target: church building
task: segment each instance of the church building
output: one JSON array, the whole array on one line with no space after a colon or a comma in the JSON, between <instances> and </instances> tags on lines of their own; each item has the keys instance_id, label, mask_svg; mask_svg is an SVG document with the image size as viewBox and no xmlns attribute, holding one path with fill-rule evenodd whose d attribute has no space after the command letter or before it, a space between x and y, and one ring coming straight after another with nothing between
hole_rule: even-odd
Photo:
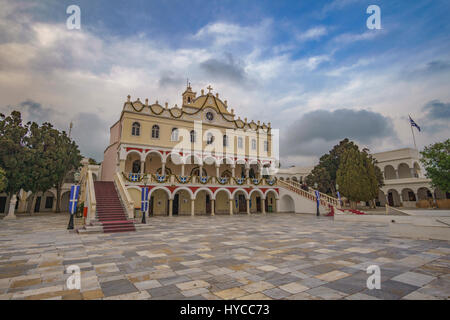
<instances>
[{"instance_id":1,"label":"church building","mask_svg":"<svg viewBox=\"0 0 450 320\"><path fill-rule=\"evenodd\" d=\"M139 99L132 101L130 95L124 105L119 120L110 127L110 142L104 153L104 159L101 170L101 181L115 181L116 185L122 185L128 194L135 210L141 206L141 188L145 186L149 188L149 215L203 215L277 212L279 193L276 179L273 174L276 162L272 149L271 124L239 118L225 100L221 100L218 93L213 94L211 86L197 95L189 84L182 95L182 104L169 107L167 102L164 106L157 101L151 105L147 99L143 103Z\"/></svg>"}]
</instances>

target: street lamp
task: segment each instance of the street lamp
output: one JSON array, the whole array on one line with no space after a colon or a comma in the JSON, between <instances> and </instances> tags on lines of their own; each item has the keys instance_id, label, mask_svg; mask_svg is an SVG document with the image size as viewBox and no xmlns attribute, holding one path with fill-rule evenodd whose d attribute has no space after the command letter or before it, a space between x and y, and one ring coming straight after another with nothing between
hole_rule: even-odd
<instances>
[{"instance_id":1,"label":"street lamp","mask_svg":"<svg viewBox=\"0 0 450 320\"><path fill-rule=\"evenodd\" d=\"M81 187L77 184L80 180L80 175L79 171L76 171L73 176L75 184L71 187L70 197L69 202L69 206L70 216L69 223L67 229L69 230L73 230L74 228L74 215L76 212L77 208L78 196L80 188Z\"/></svg>"},{"instance_id":2,"label":"street lamp","mask_svg":"<svg viewBox=\"0 0 450 320\"><path fill-rule=\"evenodd\" d=\"M318 185L316 181L314 184L314 186L315 192L317 205L317 209L316 216L320 216L319 206L320 204L320 194L318 190Z\"/></svg>"},{"instance_id":3,"label":"street lamp","mask_svg":"<svg viewBox=\"0 0 450 320\"><path fill-rule=\"evenodd\" d=\"M142 208L142 219L141 223L144 224L146 224L146 212L148 208L148 198L143 198L144 202L145 202ZM144 196L148 197L148 195L146 191L144 191L148 188L146 188L147 182L147 176L145 173L143 178L144 182L144 190L143 192Z\"/></svg>"},{"instance_id":4,"label":"street lamp","mask_svg":"<svg viewBox=\"0 0 450 320\"><path fill-rule=\"evenodd\" d=\"M336 192L338 197L339 203L340 206L342 207L341 197L339 191L339 186L340 185L336 184Z\"/></svg>"}]
</instances>

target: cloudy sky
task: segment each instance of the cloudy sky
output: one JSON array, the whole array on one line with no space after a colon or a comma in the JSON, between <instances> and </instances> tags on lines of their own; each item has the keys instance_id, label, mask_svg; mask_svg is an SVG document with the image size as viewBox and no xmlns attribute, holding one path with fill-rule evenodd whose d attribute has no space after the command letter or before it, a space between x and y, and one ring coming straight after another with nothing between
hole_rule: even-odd
<instances>
[{"instance_id":1,"label":"cloudy sky","mask_svg":"<svg viewBox=\"0 0 450 320\"><path fill-rule=\"evenodd\" d=\"M74 1L50 0L42 1L0 0L0 112L7 113L14 109L21 111L26 119L40 122L48 121L67 131L70 121L74 122L73 136L79 144L82 152L101 161L109 138L109 127L118 119L126 96L179 105L187 77L196 92L210 84L239 116L271 123L280 130L282 165L311 165L341 139L348 137L374 152L413 146L408 114L423 128L422 132L416 134L418 148L450 137L450 3L446 0L398 1L394 0L274 1L253 0L217 1L152 1L136 0L122 1L100 0ZM381 7L381 30L368 30L366 8L373 3ZM71 3L81 7L81 30L68 30L66 9Z\"/></svg>"}]
</instances>

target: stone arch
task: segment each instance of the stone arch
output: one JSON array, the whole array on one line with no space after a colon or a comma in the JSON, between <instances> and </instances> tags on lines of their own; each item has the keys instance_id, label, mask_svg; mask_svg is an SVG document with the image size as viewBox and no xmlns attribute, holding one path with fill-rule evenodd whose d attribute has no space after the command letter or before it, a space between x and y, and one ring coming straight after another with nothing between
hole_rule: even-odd
<instances>
[{"instance_id":1,"label":"stone arch","mask_svg":"<svg viewBox=\"0 0 450 320\"><path fill-rule=\"evenodd\" d=\"M152 188L149 193L149 197L155 192L158 190L163 190L167 195L170 200L172 196L172 195L170 191L170 190L163 186L159 186Z\"/></svg>"},{"instance_id":2,"label":"stone arch","mask_svg":"<svg viewBox=\"0 0 450 320\"><path fill-rule=\"evenodd\" d=\"M214 192L215 204L215 214L229 214L230 210L229 205L229 200L232 199L231 193L228 189L224 188L219 188Z\"/></svg>"},{"instance_id":3,"label":"stone arch","mask_svg":"<svg viewBox=\"0 0 450 320\"><path fill-rule=\"evenodd\" d=\"M154 150L151 150L146 153L145 152L144 160L145 158L144 167L144 173L151 174L156 174L158 169L162 168L162 165L165 160L164 156L158 151Z\"/></svg>"},{"instance_id":4,"label":"stone arch","mask_svg":"<svg viewBox=\"0 0 450 320\"><path fill-rule=\"evenodd\" d=\"M70 196L70 190L62 192L61 196L60 205L61 212L69 212Z\"/></svg>"},{"instance_id":5,"label":"stone arch","mask_svg":"<svg viewBox=\"0 0 450 320\"><path fill-rule=\"evenodd\" d=\"M125 155L125 159L127 159L128 156L134 154L136 154L138 158L142 160L143 158L143 154L137 150L132 149L127 151L126 151Z\"/></svg>"},{"instance_id":6,"label":"stone arch","mask_svg":"<svg viewBox=\"0 0 450 320\"><path fill-rule=\"evenodd\" d=\"M139 166L141 165L142 157L141 153L140 153L135 150L128 151L125 159L125 173L127 174L132 172L133 170L133 165L136 161L139 162Z\"/></svg>"},{"instance_id":7,"label":"stone arch","mask_svg":"<svg viewBox=\"0 0 450 320\"><path fill-rule=\"evenodd\" d=\"M417 190L417 197L419 201L422 200L427 200L431 198L432 198L432 194L429 188L425 187L422 187Z\"/></svg>"},{"instance_id":8,"label":"stone arch","mask_svg":"<svg viewBox=\"0 0 450 320\"><path fill-rule=\"evenodd\" d=\"M188 188L186 187L179 187L173 191L173 205L172 214L176 216L177 215L190 215L191 213L191 202L194 198L193 192Z\"/></svg>"},{"instance_id":9,"label":"stone arch","mask_svg":"<svg viewBox=\"0 0 450 320\"><path fill-rule=\"evenodd\" d=\"M401 179L407 178L411 178L411 170L408 164L404 163L400 163L398 166L398 177Z\"/></svg>"},{"instance_id":10,"label":"stone arch","mask_svg":"<svg viewBox=\"0 0 450 320\"><path fill-rule=\"evenodd\" d=\"M396 179L396 173L394 167L391 165L386 165L384 168L384 178L387 180Z\"/></svg>"},{"instance_id":11,"label":"stone arch","mask_svg":"<svg viewBox=\"0 0 450 320\"><path fill-rule=\"evenodd\" d=\"M265 206L265 195L259 188L255 188L249 193L250 205L249 203L251 213L262 213L263 211L263 206Z\"/></svg>"},{"instance_id":12,"label":"stone arch","mask_svg":"<svg viewBox=\"0 0 450 320\"><path fill-rule=\"evenodd\" d=\"M196 198L198 194L202 191L206 191L206 193L210 195L212 200L213 198L214 200L214 194L209 188L204 187L197 189L194 193L194 198Z\"/></svg>"},{"instance_id":13,"label":"stone arch","mask_svg":"<svg viewBox=\"0 0 450 320\"><path fill-rule=\"evenodd\" d=\"M386 204L386 196L384 192L380 189L378 194L378 198L376 202L377 202L376 205L379 206L385 206Z\"/></svg>"},{"instance_id":14,"label":"stone arch","mask_svg":"<svg viewBox=\"0 0 450 320\"><path fill-rule=\"evenodd\" d=\"M238 188L232 192L233 206L233 212L236 214L246 214L247 212L247 201L249 198L248 194L246 190L242 188ZM242 195L243 197L240 196Z\"/></svg>"},{"instance_id":15,"label":"stone arch","mask_svg":"<svg viewBox=\"0 0 450 320\"><path fill-rule=\"evenodd\" d=\"M414 162L413 167L414 173L414 177L418 178L419 177L421 176L421 168L418 162Z\"/></svg>"},{"instance_id":16,"label":"stone arch","mask_svg":"<svg viewBox=\"0 0 450 320\"><path fill-rule=\"evenodd\" d=\"M150 190L149 198L150 200L149 211L151 215L156 215L161 216L168 215L169 213L169 199L171 199L171 194L169 190L167 188L163 187L155 187Z\"/></svg>"},{"instance_id":17,"label":"stone arch","mask_svg":"<svg viewBox=\"0 0 450 320\"><path fill-rule=\"evenodd\" d=\"M181 186L183 187L179 187L174 190L173 195L173 196L179 191L183 190L187 191L187 192L189 195L191 200L195 199L195 196L191 189L190 189L187 187Z\"/></svg>"},{"instance_id":18,"label":"stone arch","mask_svg":"<svg viewBox=\"0 0 450 320\"><path fill-rule=\"evenodd\" d=\"M400 196L398 191L394 189L389 189L387 193L388 203L389 206L392 206L397 207L401 206L401 201Z\"/></svg>"},{"instance_id":19,"label":"stone arch","mask_svg":"<svg viewBox=\"0 0 450 320\"><path fill-rule=\"evenodd\" d=\"M280 206L280 211L285 212L290 212L295 213L295 204L294 200L290 195L286 194L282 196Z\"/></svg>"},{"instance_id":20,"label":"stone arch","mask_svg":"<svg viewBox=\"0 0 450 320\"><path fill-rule=\"evenodd\" d=\"M235 189L232 193L232 198L234 198L237 193L241 191L244 193L246 199L248 199L248 194L245 189L239 188Z\"/></svg>"},{"instance_id":21,"label":"stone arch","mask_svg":"<svg viewBox=\"0 0 450 320\"><path fill-rule=\"evenodd\" d=\"M208 188L200 188L195 191L194 196L195 197L194 204L194 208L195 214L204 214L208 215L212 213L212 201L210 200L215 200L213 192Z\"/></svg>"},{"instance_id":22,"label":"stone arch","mask_svg":"<svg viewBox=\"0 0 450 320\"><path fill-rule=\"evenodd\" d=\"M417 201L416 195L415 194L413 190L409 188L404 188L401 193L403 202L414 201L414 202Z\"/></svg>"}]
</instances>

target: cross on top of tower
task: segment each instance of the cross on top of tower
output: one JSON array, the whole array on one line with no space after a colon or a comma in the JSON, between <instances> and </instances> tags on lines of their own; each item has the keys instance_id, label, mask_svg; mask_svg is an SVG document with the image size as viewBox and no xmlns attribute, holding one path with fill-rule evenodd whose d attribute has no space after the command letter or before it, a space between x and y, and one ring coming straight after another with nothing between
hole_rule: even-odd
<instances>
[{"instance_id":1,"label":"cross on top of tower","mask_svg":"<svg viewBox=\"0 0 450 320\"><path fill-rule=\"evenodd\" d=\"M211 89L212 90L214 89L210 86L212 85L210 85L206 88L210 91L207 93L211 93Z\"/></svg>"}]
</instances>

